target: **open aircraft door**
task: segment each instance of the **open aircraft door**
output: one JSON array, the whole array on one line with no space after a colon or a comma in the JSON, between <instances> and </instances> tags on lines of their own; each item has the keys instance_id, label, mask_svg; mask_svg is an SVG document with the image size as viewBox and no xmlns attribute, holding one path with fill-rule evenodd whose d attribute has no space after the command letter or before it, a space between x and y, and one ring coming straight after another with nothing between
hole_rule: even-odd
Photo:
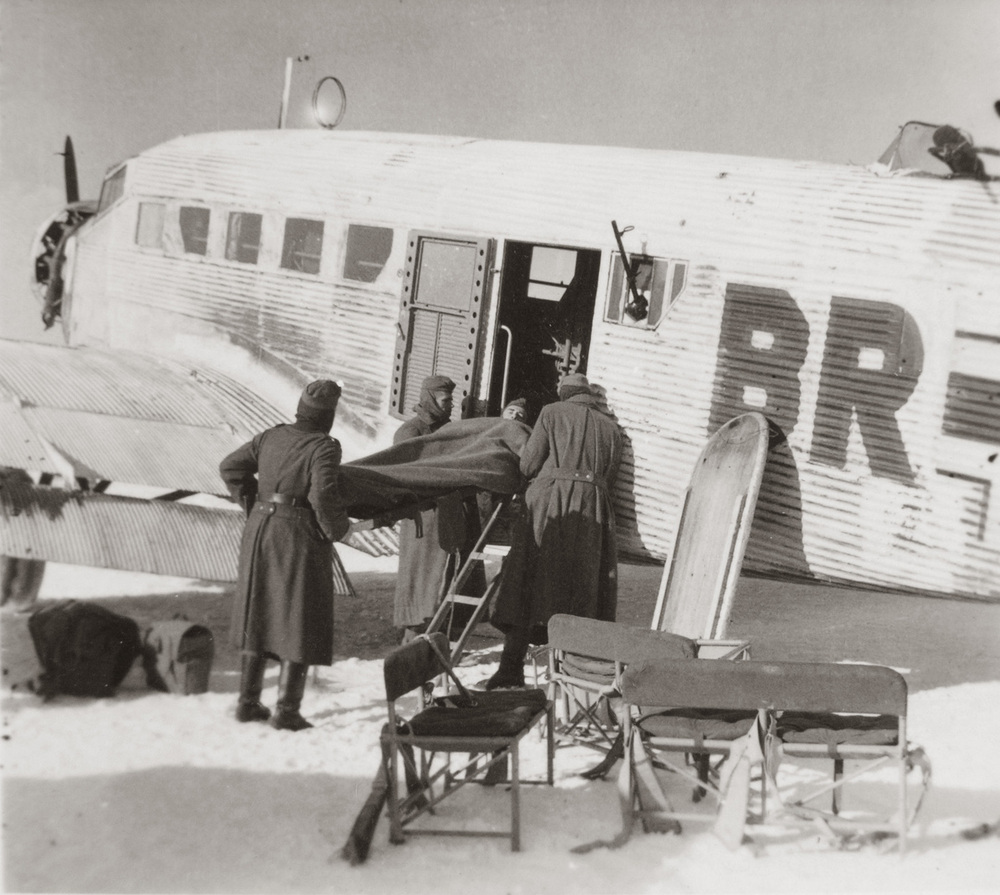
<instances>
[{"instance_id":1,"label":"open aircraft door","mask_svg":"<svg viewBox=\"0 0 1000 895\"><path fill-rule=\"evenodd\" d=\"M505 245L499 294L498 324L489 391L488 412L497 416L506 402L521 397L528 399L530 420L536 416L541 407L558 399L558 383L562 376L572 372L586 372L601 260L600 250L507 241Z\"/></svg>"},{"instance_id":2,"label":"open aircraft door","mask_svg":"<svg viewBox=\"0 0 1000 895\"><path fill-rule=\"evenodd\" d=\"M483 317L484 297L488 294L495 240L412 232L409 236L397 331L390 409L398 417L408 416L419 399L421 382L430 375L446 375L456 383L456 405L460 406L476 387Z\"/></svg>"}]
</instances>

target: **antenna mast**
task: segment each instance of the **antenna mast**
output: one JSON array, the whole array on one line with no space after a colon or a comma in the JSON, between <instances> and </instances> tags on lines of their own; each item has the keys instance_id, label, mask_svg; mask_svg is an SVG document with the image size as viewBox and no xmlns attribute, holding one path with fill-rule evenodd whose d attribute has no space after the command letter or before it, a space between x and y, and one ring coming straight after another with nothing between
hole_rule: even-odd
<instances>
[{"instance_id":1,"label":"antenna mast","mask_svg":"<svg viewBox=\"0 0 1000 895\"><path fill-rule=\"evenodd\" d=\"M287 115L287 110L290 94L293 58L287 56L286 60L283 91L280 109L278 128L282 130L285 126Z\"/></svg>"},{"instance_id":2,"label":"antenna mast","mask_svg":"<svg viewBox=\"0 0 1000 895\"><path fill-rule=\"evenodd\" d=\"M278 128L283 129L286 125L291 86L293 64L296 62L304 62L310 59L310 55L303 55L296 57L287 57L285 67L284 83L279 116Z\"/></svg>"}]
</instances>

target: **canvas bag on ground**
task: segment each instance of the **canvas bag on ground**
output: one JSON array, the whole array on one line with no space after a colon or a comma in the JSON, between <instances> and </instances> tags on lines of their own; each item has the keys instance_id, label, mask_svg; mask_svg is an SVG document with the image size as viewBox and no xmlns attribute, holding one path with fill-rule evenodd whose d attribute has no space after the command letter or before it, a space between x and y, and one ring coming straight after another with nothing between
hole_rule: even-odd
<instances>
[{"instance_id":1,"label":"canvas bag on ground","mask_svg":"<svg viewBox=\"0 0 1000 895\"><path fill-rule=\"evenodd\" d=\"M153 623L143 634L143 662L146 673L147 683L151 688L166 692L189 695L207 692L214 655L214 641L212 633L208 628L183 618Z\"/></svg>"},{"instance_id":2,"label":"canvas bag on ground","mask_svg":"<svg viewBox=\"0 0 1000 895\"><path fill-rule=\"evenodd\" d=\"M118 687L141 652L141 644L138 626L134 620L93 603L67 600L35 610L29 618L28 626L37 655L43 669L36 692L46 700L61 693L76 696L105 697L114 696Z\"/></svg>"}]
</instances>

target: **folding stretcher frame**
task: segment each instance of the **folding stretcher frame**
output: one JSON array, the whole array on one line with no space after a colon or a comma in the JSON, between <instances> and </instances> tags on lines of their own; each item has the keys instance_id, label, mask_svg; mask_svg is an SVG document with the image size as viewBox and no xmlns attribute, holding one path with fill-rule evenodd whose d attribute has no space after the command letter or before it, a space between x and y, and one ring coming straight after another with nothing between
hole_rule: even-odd
<instances>
[{"instance_id":1,"label":"folding stretcher frame","mask_svg":"<svg viewBox=\"0 0 1000 895\"><path fill-rule=\"evenodd\" d=\"M642 660L707 658L741 661L749 656L749 643L741 640L697 640L668 632L561 614L551 617L548 628L549 644L545 649L548 657L547 678L550 698L557 707L557 743L565 745L581 745L606 753L613 748L620 752L620 729L618 720L605 711L608 697L615 698L619 693L621 676L627 664ZM699 768L702 777L708 774L707 761Z\"/></svg>"},{"instance_id":2,"label":"folding stretcher frame","mask_svg":"<svg viewBox=\"0 0 1000 895\"><path fill-rule=\"evenodd\" d=\"M694 662L662 659L631 664L621 678L627 742L639 735L657 758L674 753L708 753L729 756L738 742L755 726L760 712L771 742L761 744L761 816L767 819L767 792L770 787L780 807L774 811L783 821L807 822L840 839L863 833L878 838L895 834L902 854L910 825L929 781L929 767L920 749L909 747L906 737L907 687L901 674L884 666L791 662ZM845 785L885 765L896 769L895 812L880 813L872 809L845 815L837 798L827 810L806 804L821 796L844 792ZM809 790L786 796L777 784L780 760L828 758L836 764L833 779ZM919 764L923 773L921 794L912 809L908 809L907 772ZM659 810L651 813L672 820L715 820L715 816ZM859 766L845 777L839 773L844 760L856 760ZM670 770L690 777L689 771L679 762L664 760ZM718 712L731 713L720 719Z\"/></svg>"},{"instance_id":3,"label":"folding stretcher frame","mask_svg":"<svg viewBox=\"0 0 1000 895\"><path fill-rule=\"evenodd\" d=\"M422 636L397 649L386 658L384 671L388 720L381 737L388 784L387 796L391 843L401 844L406 835L472 836L509 838L513 852L521 849L520 786L527 783L553 784L552 706L541 690L469 694L476 705L465 704L425 706L425 687L443 673L453 674L447 659L448 641L443 632ZM482 831L441 827L411 826L418 818L434 813L437 805L467 784L499 782L495 770L509 765L510 825L505 831ZM548 746L545 780L521 779L519 743L529 731L544 720ZM419 697L419 711L405 719L397 713L396 700L415 690ZM404 769L408 792L404 797L397 791L400 760ZM467 757L459 768L452 764L451 755L464 752Z\"/></svg>"},{"instance_id":4,"label":"folding stretcher frame","mask_svg":"<svg viewBox=\"0 0 1000 895\"><path fill-rule=\"evenodd\" d=\"M613 747L619 732L617 720L600 710L606 698L617 696L621 674L629 663L647 659L694 659L697 648L695 642L687 638L665 632L557 613L550 619L548 627L548 682L549 697L557 707L557 743L580 745L606 752Z\"/></svg>"}]
</instances>

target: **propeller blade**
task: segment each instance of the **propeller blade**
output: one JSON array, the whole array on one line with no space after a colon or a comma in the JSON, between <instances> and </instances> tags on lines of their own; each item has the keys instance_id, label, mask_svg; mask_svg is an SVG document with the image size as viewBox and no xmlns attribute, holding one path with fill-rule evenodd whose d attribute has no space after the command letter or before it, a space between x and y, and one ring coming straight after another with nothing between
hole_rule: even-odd
<instances>
[{"instance_id":1,"label":"propeller blade","mask_svg":"<svg viewBox=\"0 0 1000 895\"><path fill-rule=\"evenodd\" d=\"M79 192L75 156L74 150L71 138L67 136L65 141L64 152L62 153L64 157L64 176L66 191L67 203L71 204L79 201Z\"/></svg>"}]
</instances>

